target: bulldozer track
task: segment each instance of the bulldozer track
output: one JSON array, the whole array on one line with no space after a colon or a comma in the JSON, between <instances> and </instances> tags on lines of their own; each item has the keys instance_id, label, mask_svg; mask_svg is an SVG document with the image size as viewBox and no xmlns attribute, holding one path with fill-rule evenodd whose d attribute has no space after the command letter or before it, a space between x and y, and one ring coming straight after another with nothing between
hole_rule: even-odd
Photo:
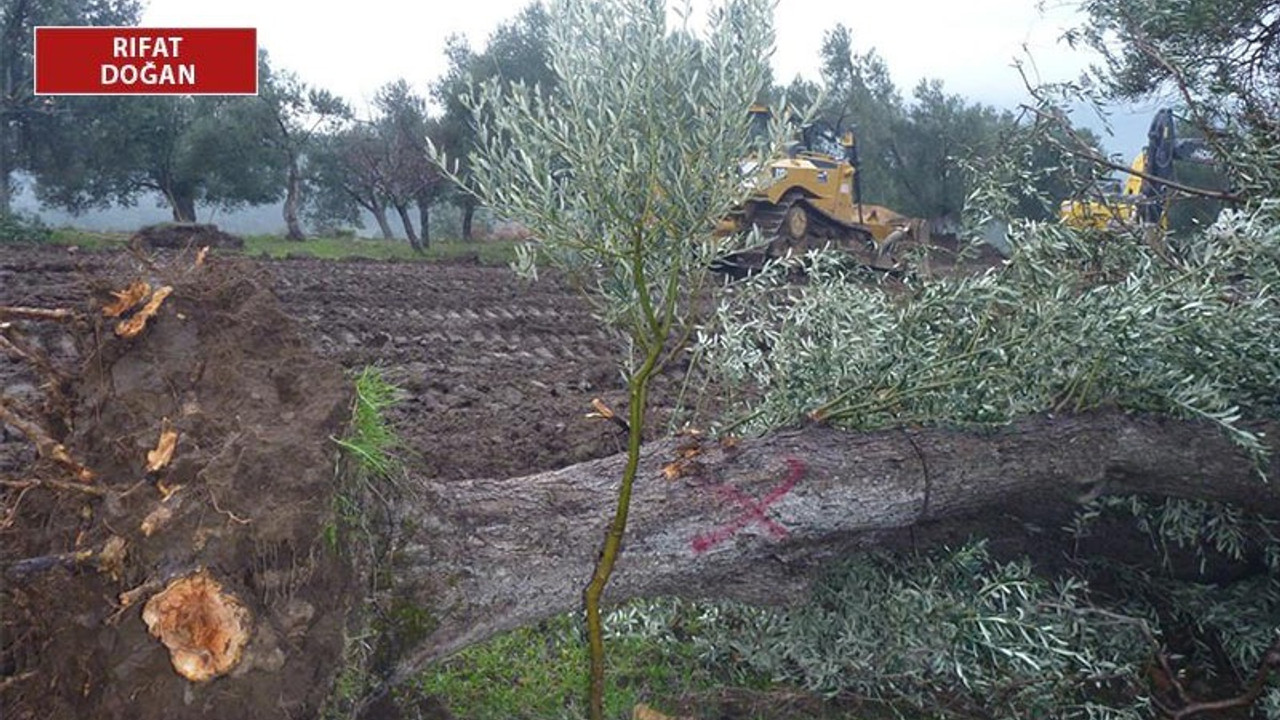
<instances>
[{"instance_id":1,"label":"bulldozer track","mask_svg":"<svg viewBox=\"0 0 1280 720\"><path fill-rule=\"evenodd\" d=\"M876 268L880 260L873 237L869 231L854 227L848 227L831 219L811 206L802 194L789 193L777 204L757 206L751 214L751 223L765 242L760 246L732 254L712 269L734 275L743 275L759 269L768 260L784 256L790 252L798 252L829 247L846 253L862 264ZM790 237L782 227L793 207L800 207L805 211L807 219L806 231L801 238Z\"/></svg>"},{"instance_id":2,"label":"bulldozer track","mask_svg":"<svg viewBox=\"0 0 1280 720\"><path fill-rule=\"evenodd\" d=\"M782 203L775 205L763 205L758 207L752 218L752 223L759 231L762 237L771 240L777 236L788 211L792 205L799 201L799 197L791 195L790 200L784 198Z\"/></svg>"}]
</instances>

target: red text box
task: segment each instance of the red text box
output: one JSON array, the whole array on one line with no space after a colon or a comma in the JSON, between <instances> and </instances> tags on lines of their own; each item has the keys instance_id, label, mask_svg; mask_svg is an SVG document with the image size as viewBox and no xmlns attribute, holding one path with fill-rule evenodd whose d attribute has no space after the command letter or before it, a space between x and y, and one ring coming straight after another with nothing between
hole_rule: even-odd
<instances>
[{"instance_id":1,"label":"red text box","mask_svg":"<svg viewBox=\"0 0 1280 720\"><path fill-rule=\"evenodd\" d=\"M258 92L257 32L254 28L42 27L35 27L34 90L37 95L252 95Z\"/></svg>"}]
</instances>

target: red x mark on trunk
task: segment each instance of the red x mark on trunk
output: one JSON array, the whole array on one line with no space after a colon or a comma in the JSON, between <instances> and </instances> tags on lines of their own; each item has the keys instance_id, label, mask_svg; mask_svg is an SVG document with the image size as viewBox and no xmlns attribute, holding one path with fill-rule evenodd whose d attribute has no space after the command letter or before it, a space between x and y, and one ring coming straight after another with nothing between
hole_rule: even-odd
<instances>
[{"instance_id":1,"label":"red x mark on trunk","mask_svg":"<svg viewBox=\"0 0 1280 720\"><path fill-rule=\"evenodd\" d=\"M759 501L754 500L737 488L727 484L717 486L717 491L729 498L746 510L733 521L712 531L696 535L691 542L691 546L695 553L701 553L728 539L745 527L754 522L760 523L776 538L781 539L786 537L788 533L787 529L768 515L767 509L791 491L804 474L805 466L803 462L795 458L786 458L790 470L786 479Z\"/></svg>"}]
</instances>

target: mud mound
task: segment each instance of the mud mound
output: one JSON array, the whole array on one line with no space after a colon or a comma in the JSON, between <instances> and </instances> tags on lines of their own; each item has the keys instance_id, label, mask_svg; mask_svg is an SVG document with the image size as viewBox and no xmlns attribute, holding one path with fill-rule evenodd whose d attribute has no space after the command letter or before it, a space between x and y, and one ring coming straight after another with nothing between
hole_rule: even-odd
<instances>
[{"instance_id":1,"label":"mud mound","mask_svg":"<svg viewBox=\"0 0 1280 720\"><path fill-rule=\"evenodd\" d=\"M130 239L131 244L136 243L145 249L178 249L207 246L220 249L243 249L244 245L243 239L222 231L215 224L179 223L163 223L145 227L136 232Z\"/></svg>"},{"instance_id":2,"label":"mud mound","mask_svg":"<svg viewBox=\"0 0 1280 720\"><path fill-rule=\"evenodd\" d=\"M349 576L322 533L332 514L335 448L330 438L341 433L350 402L341 368L317 358L251 265L211 259L207 266L139 269L78 285L73 308L94 308L52 332L37 320L10 322L10 328L44 340L26 347L61 349L48 368L63 379L65 407L13 396L6 384L5 406L37 421L96 477L83 485L65 463L31 455L0 469L0 607L0 713L6 718L64 718L309 717L317 715L340 660ZM204 683L189 682L175 673L167 648L147 632L142 608L172 580L202 571L247 609L251 631L242 657L227 674ZM116 336L116 319L101 317L109 293L139 279L172 289L143 331L132 340ZM165 435L174 440L171 458L164 458Z\"/></svg>"}]
</instances>

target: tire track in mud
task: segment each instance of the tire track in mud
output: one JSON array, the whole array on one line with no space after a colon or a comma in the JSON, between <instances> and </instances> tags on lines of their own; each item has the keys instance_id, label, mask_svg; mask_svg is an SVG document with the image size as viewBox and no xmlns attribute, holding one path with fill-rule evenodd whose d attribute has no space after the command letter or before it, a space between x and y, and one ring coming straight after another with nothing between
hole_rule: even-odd
<instances>
[{"instance_id":1,"label":"tire track in mud","mask_svg":"<svg viewBox=\"0 0 1280 720\"><path fill-rule=\"evenodd\" d=\"M614 425L585 418L592 397L601 397L617 410L625 408L625 393L619 372L619 347L592 317L589 307L567 284L547 276L534 283L522 282L508 268L472 265L288 259L252 261L268 276L287 314L306 326L315 350L353 371L370 365L382 367L403 393L390 415L416 473L445 479L516 476L552 469L619 451L624 445ZM10 246L0 248L0 303L75 308L85 300L85 283L96 274L135 267L136 261L123 251L70 254L64 247ZM59 339L60 330L47 325L30 329L38 344L70 369L79 362L78 351ZM654 384L652 402L654 421L665 419L683 375L673 371ZM0 385L33 395L37 382L7 358L0 356ZM0 436L0 460L9 466L28 459L29 450L20 438Z\"/></svg>"},{"instance_id":2,"label":"tire track in mud","mask_svg":"<svg viewBox=\"0 0 1280 720\"><path fill-rule=\"evenodd\" d=\"M626 396L619 372L618 346L593 318L586 303L567 285L547 276L534 284L519 280L508 268L473 265L289 260L271 264L280 297L292 315L312 325L318 348L352 370L368 365L382 366L405 395L391 416L417 471L446 479L521 475L556 468L619 451L623 445L614 425L586 419L590 400L598 396L618 408ZM657 383L655 407L665 404L674 383Z\"/></svg>"}]
</instances>

